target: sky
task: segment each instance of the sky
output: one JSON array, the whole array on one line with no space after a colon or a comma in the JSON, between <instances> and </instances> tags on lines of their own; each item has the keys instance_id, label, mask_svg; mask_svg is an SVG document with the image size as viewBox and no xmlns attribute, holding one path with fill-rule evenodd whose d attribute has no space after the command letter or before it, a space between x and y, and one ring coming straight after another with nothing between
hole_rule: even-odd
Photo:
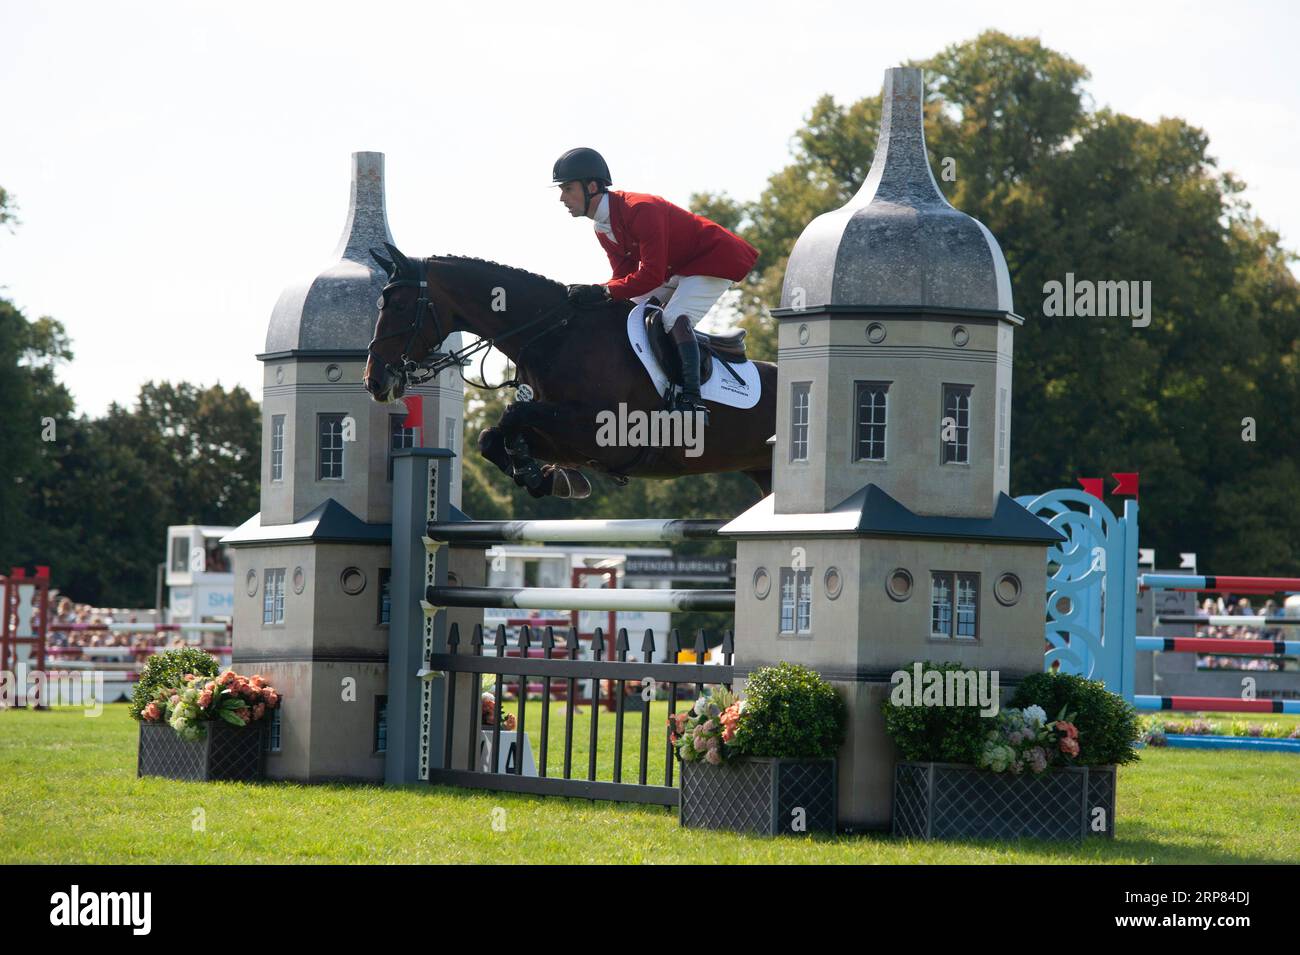
<instances>
[{"instance_id":1,"label":"sky","mask_svg":"<svg viewBox=\"0 0 1300 955\"><path fill-rule=\"evenodd\" d=\"M388 217L397 244L410 255L467 254L516 265L568 282L603 282L609 269L588 222L569 219L549 182L554 158L575 144L596 147L609 159L616 188L656 193L685 206L692 192L713 191L751 200L789 159L791 138L823 93L844 104L880 91L884 69L971 39L987 29L1036 38L1087 67L1089 103L1150 121L1174 115L1206 130L1218 162L1248 184L1245 197L1291 250L1300 249L1300 191L1293 180L1300 151L1300 83L1294 50L1300 8L1287 3L1164 3L936 2L897 4L786 2L538 4L532 3L186 3L58 3L0 0L0 184L16 199L22 223L12 234L0 228L0 290L32 319L48 314L65 324L76 358L58 373L85 414L101 416L111 402L133 407L140 385L152 379L244 387L261 400L261 350L279 291L327 267L346 218L352 151L385 152Z\"/></svg>"}]
</instances>

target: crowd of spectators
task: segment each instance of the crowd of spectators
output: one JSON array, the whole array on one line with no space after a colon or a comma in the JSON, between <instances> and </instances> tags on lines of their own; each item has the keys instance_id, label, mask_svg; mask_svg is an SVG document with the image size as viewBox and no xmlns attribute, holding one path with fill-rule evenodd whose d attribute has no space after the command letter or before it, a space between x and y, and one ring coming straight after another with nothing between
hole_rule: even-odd
<instances>
[{"instance_id":1,"label":"crowd of spectators","mask_svg":"<svg viewBox=\"0 0 1300 955\"><path fill-rule=\"evenodd\" d=\"M112 631L108 625L115 623L151 623L150 619L141 621L138 614L93 607L87 604L76 603L66 596L60 596L52 609L49 622L53 625L76 625L76 629L57 629L51 626L46 642L47 648L124 648L140 653L146 653L173 646L187 645L186 635L180 632L146 632Z\"/></svg>"},{"instance_id":2,"label":"crowd of spectators","mask_svg":"<svg viewBox=\"0 0 1300 955\"><path fill-rule=\"evenodd\" d=\"M1229 594L1226 601L1223 596L1205 598L1197 612L1197 616L1253 616L1274 617L1295 615L1300 624L1300 599L1290 597L1283 608L1274 598L1268 598L1257 609L1246 596L1233 600ZM1262 628L1246 626L1207 625L1197 627L1196 636L1240 640L1245 644L1251 641L1268 641L1289 639L1297 630L1283 627ZM1284 661L1275 657L1246 657L1234 655L1203 655L1198 657L1198 666L1203 668L1267 671L1284 670ZM1250 653L1249 645L1242 645L1242 653Z\"/></svg>"}]
</instances>

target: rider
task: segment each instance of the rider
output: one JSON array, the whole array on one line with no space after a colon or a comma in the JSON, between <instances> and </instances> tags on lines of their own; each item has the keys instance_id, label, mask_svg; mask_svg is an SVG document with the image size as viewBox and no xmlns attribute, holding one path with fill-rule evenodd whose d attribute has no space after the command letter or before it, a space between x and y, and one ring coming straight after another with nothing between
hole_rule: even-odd
<instances>
[{"instance_id":1,"label":"rider","mask_svg":"<svg viewBox=\"0 0 1300 955\"><path fill-rule=\"evenodd\" d=\"M640 305L653 297L663 305L664 320L681 359L683 390L678 395L674 410L706 412L700 393L700 351L693 329L723 293L749 273L759 254L757 249L727 229L655 195L609 190L612 181L606 161L593 149L580 147L565 152L554 164L553 183L561 187L561 199L573 217L593 218L595 231L614 271L611 280L604 284L569 286L569 300L579 305L593 305L614 300L629 300Z\"/></svg>"}]
</instances>

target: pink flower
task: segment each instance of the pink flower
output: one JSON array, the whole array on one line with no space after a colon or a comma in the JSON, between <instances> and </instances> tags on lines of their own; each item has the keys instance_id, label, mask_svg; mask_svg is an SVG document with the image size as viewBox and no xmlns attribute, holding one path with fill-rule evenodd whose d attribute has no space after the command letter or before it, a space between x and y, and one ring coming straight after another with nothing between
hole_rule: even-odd
<instances>
[{"instance_id":1,"label":"pink flower","mask_svg":"<svg viewBox=\"0 0 1300 955\"><path fill-rule=\"evenodd\" d=\"M278 704L280 698L278 693L274 690L268 687L262 691L262 699L269 708L275 708Z\"/></svg>"},{"instance_id":2,"label":"pink flower","mask_svg":"<svg viewBox=\"0 0 1300 955\"><path fill-rule=\"evenodd\" d=\"M693 739L693 747L695 751L702 752L708 749L706 738L696 735Z\"/></svg>"},{"instance_id":3,"label":"pink flower","mask_svg":"<svg viewBox=\"0 0 1300 955\"><path fill-rule=\"evenodd\" d=\"M224 671L218 678L217 681L221 686L227 686L236 680L237 678L236 674L231 670Z\"/></svg>"},{"instance_id":4,"label":"pink flower","mask_svg":"<svg viewBox=\"0 0 1300 955\"><path fill-rule=\"evenodd\" d=\"M1065 721L1057 721L1055 725L1058 732L1064 732L1068 738L1072 740L1077 739L1078 735L1078 730L1073 724Z\"/></svg>"},{"instance_id":5,"label":"pink flower","mask_svg":"<svg viewBox=\"0 0 1300 955\"><path fill-rule=\"evenodd\" d=\"M218 688L217 682L213 681L209 681L205 687L205 691L209 693L215 693Z\"/></svg>"},{"instance_id":6,"label":"pink flower","mask_svg":"<svg viewBox=\"0 0 1300 955\"><path fill-rule=\"evenodd\" d=\"M262 719L266 710L266 705L263 703L257 703L253 708L253 717L256 721Z\"/></svg>"},{"instance_id":7,"label":"pink flower","mask_svg":"<svg viewBox=\"0 0 1300 955\"><path fill-rule=\"evenodd\" d=\"M1077 756L1079 753L1079 745L1076 739L1068 738L1059 739L1059 747L1062 752L1070 756Z\"/></svg>"},{"instance_id":8,"label":"pink flower","mask_svg":"<svg viewBox=\"0 0 1300 955\"><path fill-rule=\"evenodd\" d=\"M504 717L503 722L503 728L508 731L513 731L516 726L516 718L514 714L507 713Z\"/></svg>"},{"instance_id":9,"label":"pink flower","mask_svg":"<svg viewBox=\"0 0 1300 955\"><path fill-rule=\"evenodd\" d=\"M246 723L249 721L251 714L249 709L241 707L241 708L235 710L233 714Z\"/></svg>"},{"instance_id":10,"label":"pink flower","mask_svg":"<svg viewBox=\"0 0 1300 955\"><path fill-rule=\"evenodd\" d=\"M202 708L206 708L210 706L213 698L213 693L206 690L199 695L199 706Z\"/></svg>"},{"instance_id":11,"label":"pink flower","mask_svg":"<svg viewBox=\"0 0 1300 955\"><path fill-rule=\"evenodd\" d=\"M718 765L723 761L720 752L715 748L711 748L706 752L704 757L705 761L713 765Z\"/></svg>"},{"instance_id":12,"label":"pink flower","mask_svg":"<svg viewBox=\"0 0 1300 955\"><path fill-rule=\"evenodd\" d=\"M169 702L174 706L179 705L180 701L180 696L177 694L173 694L170 698Z\"/></svg>"},{"instance_id":13,"label":"pink flower","mask_svg":"<svg viewBox=\"0 0 1300 955\"><path fill-rule=\"evenodd\" d=\"M259 674L254 674L250 679L250 684L254 687L260 689L267 685L265 679Z\"/></svg>"},{"instance_id":14,"label":"pink flower","mask_svg":"<svg viewBox=\"0 0 1300 955\"><path fill-rule=\"evenodd\" d=\"M160 720L162 715L157 703L151 702L141 711L141 715L144 720L151 721L156 721Z\"/></svg>"}]
</instances>

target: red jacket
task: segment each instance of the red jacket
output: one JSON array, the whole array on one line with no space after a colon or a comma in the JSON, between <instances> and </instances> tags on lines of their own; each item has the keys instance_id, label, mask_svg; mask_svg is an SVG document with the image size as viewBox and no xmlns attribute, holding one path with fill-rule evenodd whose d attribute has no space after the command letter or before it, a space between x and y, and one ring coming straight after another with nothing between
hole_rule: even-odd
<instances>
[{"instance_id":1,"label":"red jacket","mask_svg":"<svg viewBox=\"0 0 1300 955\"><path fill-rule=\"evenodd\" d=\"M758 250L737 235L706 218L694 214L654 195L610 190L609 209L612 238L598 232L597 237L607 253L614 277L606 284L612 299L623 300L648 293L663 285L671 275L705 275L738 281L747 275L758 258Z\"/></svg>"}]
</instances>

